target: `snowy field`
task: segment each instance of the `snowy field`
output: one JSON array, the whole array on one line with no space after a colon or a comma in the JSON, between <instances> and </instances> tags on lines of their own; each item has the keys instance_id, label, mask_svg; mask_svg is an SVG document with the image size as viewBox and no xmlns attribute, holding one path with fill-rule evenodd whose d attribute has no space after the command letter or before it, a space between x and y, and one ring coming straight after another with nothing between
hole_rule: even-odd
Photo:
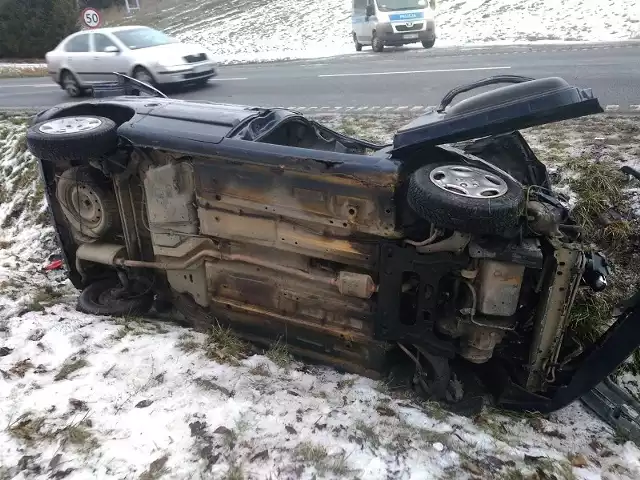
<instances>
[{"instance_id":1,"label":"snowy field","mask_svg":"<svg viewBox=\"0 0 640 480\"><path fill-rule=\"evenodd\" d=\"M640 450L590 415L578 402L548 417L533 415L517 416L490 410L472 418L451 415L435 405L421 402L406 392L390 390L387 384L293 361L281 346L259 355L248 351L223 332L208 336L150 318L103 319L75 312L75 292L61 273L42 271L56 249L33 159L25 150L23 121L0 118L0 169L5 179L0 191L0 472L0 479L225 479L434 479L640 479ZM598 151L597 160L628 164L639 155L637 126L625 118L614 121L573 123L526 132L537 151L550 160L556 180L571 193L570 160ZM400 117L369 118L323 117L341 130L376 140L389 140L389 132L408 119ZM635 198L632 184L625 188L625 202Z\"/></svg>"},{"instance_id":2,"label":"snowy field","mask_svg":"<svg viewBox=\"0 0 640 480\"><path fill-rule=\"evenodd\" d=\"M351 0L212 0L205 2L166 0L158 0L157 4L147 1L143 11L125 22L155 25L185 41L198 43L210 49L221 63L323 57L354 52L351 36ZM640 39L640 8L635 0L539 0L534 2L526 0L441 0L437 12L437 46L452 46L571 41L595 42Z\"/></svg>"},{"instance_id":3,"label":"snowy field","mask_svg":"<svg viewBox=\"0 0 640 480\"><path fill-rule=\"evenodd\" d=\"M236 63L324 57L355 53L351 38L351 0L210 0L206 1L146 0L142 3L142 10L129 18L123 18L124 12L111 9L104 12L105 26L124 24L142 24L159 28L183 41L198 43L209 49L220 63ZM440 0L437 12L437 47L547 43L621 41L633 39L640 40L640 8L635 0L539 0L534 2L526 0ZM40 67L23 64L20 69L31 69ZM423 48L418 44L406 48ZM0 62L0 76L4 66Z\"/></svg>"}]
</instances>

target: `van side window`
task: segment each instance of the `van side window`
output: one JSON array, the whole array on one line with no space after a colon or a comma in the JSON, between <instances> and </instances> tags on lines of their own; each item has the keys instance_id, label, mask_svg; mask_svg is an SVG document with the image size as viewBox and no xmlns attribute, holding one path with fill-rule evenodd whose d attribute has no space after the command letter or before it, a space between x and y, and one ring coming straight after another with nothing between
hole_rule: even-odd
<instances>
[{"instance_id":1,"label":"van side window","mask_svg":"<svg viewBox=\"0 0 640 480\"><path fill-rule=\"evenodd\" d=\"M367 1L368 0L354 0L354 9L363 11L366 9Z\"/></svg>"}]
</instances>

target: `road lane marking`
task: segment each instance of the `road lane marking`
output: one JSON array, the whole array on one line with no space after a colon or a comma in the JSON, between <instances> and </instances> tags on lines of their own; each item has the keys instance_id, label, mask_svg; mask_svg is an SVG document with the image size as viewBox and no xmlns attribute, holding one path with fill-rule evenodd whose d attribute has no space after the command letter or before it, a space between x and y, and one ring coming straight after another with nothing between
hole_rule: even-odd
<instances>
[{"instance_id":1,"label":"road lane marking","mask_svg":"<svg viewBox=\"0 0 640 480\"><path fill-rule=\"evenodd\" d=\"M493 67L479 67L471 68L449 69L416 70L398 71L374 72L352 73L321 74L317 76L320 78L327 77L340 77L363 76L371 76L394 75L410 74L429 73L465 72L469 71L500 70L511 69L511 66L495 66Z\"/></svg>"},{"instance_id":2,"label":"road lane marking","mask_svg":"<svg viewBox=\"0 0 640 480\"><path fill-rule=\"evenodd\" d=\"M221 78L215 77L211 79L214 81L233 81L248 80L248 78L246 77L239 77L225 78Z\"/></svg>"}]
</instances>

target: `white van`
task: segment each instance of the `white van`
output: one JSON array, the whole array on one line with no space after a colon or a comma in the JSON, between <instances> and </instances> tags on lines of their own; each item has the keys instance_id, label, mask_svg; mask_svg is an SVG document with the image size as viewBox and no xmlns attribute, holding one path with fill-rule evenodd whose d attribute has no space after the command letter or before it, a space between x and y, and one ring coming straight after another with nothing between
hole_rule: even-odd
<instances>
[{"instance_id":1,"label":"white van","mask_svg":"<svg viewBox=\"0 0 640 480\"><path fill-rule=\"evenodd\" d=\"M353 4L352 17L353 40L357 51L361 51L364 45L371 45L374 51L381 52L385 46L397 46L421 42L424 48L431 48L435 43L435 16L436 0L352 0Z\"/></svg>"}]
</instances>

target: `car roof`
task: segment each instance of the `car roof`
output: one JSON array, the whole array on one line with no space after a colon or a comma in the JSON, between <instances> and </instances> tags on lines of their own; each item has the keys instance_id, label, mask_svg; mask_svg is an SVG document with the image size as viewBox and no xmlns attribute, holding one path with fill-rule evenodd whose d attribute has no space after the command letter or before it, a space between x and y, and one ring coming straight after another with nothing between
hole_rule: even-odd
<instances>
[{"instance_id":1,"label":"car roof","mask_svg":"<svg viewBox=\"0 0 640 480\"><path fill-rule=\"evenodd\" d=\"M143 28L153 28L143 25L132 25L128 26L106 27L87 30L83 30L75 33L69 36L75 36L80 34L93 33L110 33L129 30Z\"/></svg>"}]
</instances>

